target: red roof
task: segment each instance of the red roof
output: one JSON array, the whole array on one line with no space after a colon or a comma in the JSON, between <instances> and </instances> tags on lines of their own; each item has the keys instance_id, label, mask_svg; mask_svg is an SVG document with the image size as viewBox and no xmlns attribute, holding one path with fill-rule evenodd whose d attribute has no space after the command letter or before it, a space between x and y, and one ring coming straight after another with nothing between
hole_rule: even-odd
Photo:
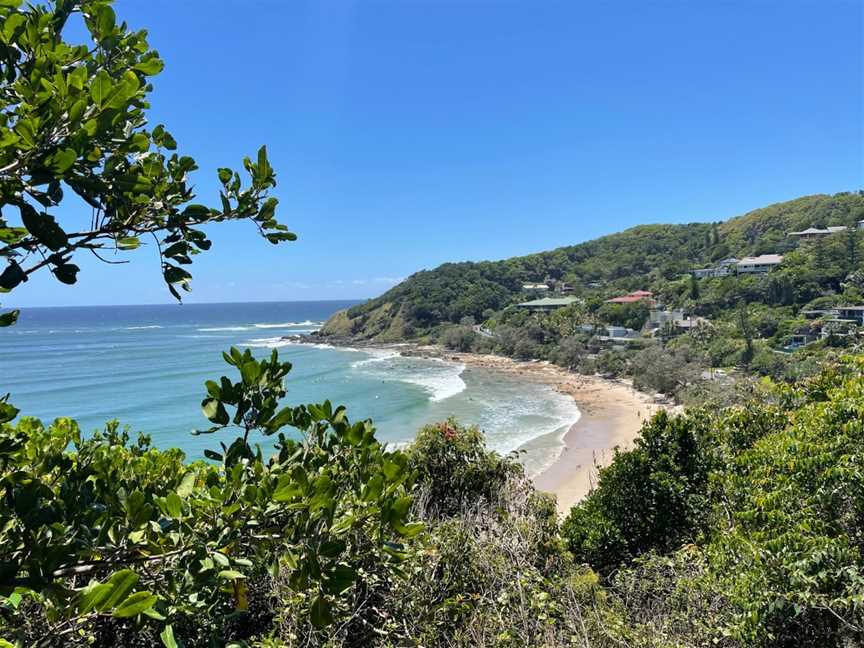
<instances>
[{"instance_id":1,"label":"red roof","mask_svg":"<svg viewBox=\"0 0 864 648\"><path fill-rule=\"evenodd\" d=\"M607 303L632 303L653 298L653 293L649 291L640 291L642 290L629 293L626 295L613 298L606 300Z\"/></svg>"}]
</instances>

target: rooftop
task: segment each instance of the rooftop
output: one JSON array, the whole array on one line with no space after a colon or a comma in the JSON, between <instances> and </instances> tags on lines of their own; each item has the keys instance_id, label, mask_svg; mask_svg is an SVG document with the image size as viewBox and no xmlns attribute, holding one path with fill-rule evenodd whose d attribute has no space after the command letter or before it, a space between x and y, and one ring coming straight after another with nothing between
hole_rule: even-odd
<instances>
[{"instance_id":1,"label":"rooftop","mask_svg":"<svg viewBox=\"0 0 864 648\"><path fill-rule=\"evenodd\" d=\"M616 297L606 300L607 303L631 303L640 301L644 299L649 299L653 297L653 292L640 290L639 291L635 291L622 296Z\"/></svg>"},{"instance_id":2,"label":"rooftop","mask_svg":"<svg viewBox=\"0 0 864 648\"><path fill-rule=\"evenodd\" d=\"M823 229L819 228L811 227L801 231L797 231L789 232L789 236L827 235L843 231L848 229L846 226L829 226Z\"/></svg>"},{"instance_id":3,"label":"rooftop","mask_svg":"<svg viewBox=\"0 0 864 648\"><path fill-rule=\"evenodd\" d=\"M784 256L776 254L765 254L753 257L743 257L738 263L738 265L747 265L770 264L778 264L782 262Z\"/></svg>"}]
</instances>

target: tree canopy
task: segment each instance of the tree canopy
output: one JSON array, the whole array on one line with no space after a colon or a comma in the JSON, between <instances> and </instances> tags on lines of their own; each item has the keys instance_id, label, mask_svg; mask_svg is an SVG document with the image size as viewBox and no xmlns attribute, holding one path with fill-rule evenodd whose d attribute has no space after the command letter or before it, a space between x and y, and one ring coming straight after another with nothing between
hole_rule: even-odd
<instances>
[{"instance_id":1,"label":"tree canopy","mask_svg":"<svg viewBox=\"0 0 864 648\"><path fill-rule=\"evenodd\" d=\"M255 157L242 160L246 177L228 167L217 169L221 189L214 208L196 202L189 175L198 168L194 159L177 151L177 143L163 124L152 126L147 121L151 80L165 65L157 52L148 46L146 30L133 31L117 18L109 0L59 0L50 6L23 4L15 0L0 2L0 256L5 263L0 273L0 289L11 292L37 271L47 269L60 283L75 284L79 270L73 259L82 251L114 263L129 251L151 243L157 248L161 274L172 295L180 299L178 288L190 290L191 275L188 269L195 255L212 247L202 226L213 221L248 220L272 243L296 239L274 216L278 200L269 194L277 183L264 146ZM76 44L63 39L72 20L82 20L91 41ZM77 225L67 214L75 205L90 212L88 222ZM14 322L17 314L9 311L0 318L2 326Z\"/></svg>"}]
</instances>

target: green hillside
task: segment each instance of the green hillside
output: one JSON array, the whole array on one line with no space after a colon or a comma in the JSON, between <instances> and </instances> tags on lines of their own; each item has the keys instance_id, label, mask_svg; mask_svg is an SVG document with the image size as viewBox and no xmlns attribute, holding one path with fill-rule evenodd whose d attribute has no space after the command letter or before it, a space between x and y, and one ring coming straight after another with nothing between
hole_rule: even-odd
<instances>
[{"instance_id":1,"label":"green hillside","mask_svg":"<svg viewBox=\"0 0 864 648\"><path fill-rule=\"evenodd\" d=\"M643 225L587 242L540 253L493 262L447 263L435 269L419 271L379 297L334 316L322 329L323 335L352 337L385 341L423 336L441 324L457 323L467 316L479 322L486 320L495 312L525 297L521 289L522 282L544 281L549 278L570 283L576 294L587 299L606 296L622 290L647 289L660 294L669 289L669 284L693 268L727 257L790 251L797 243L786 234L812 226L851 225L864 217L864 192L845 192L833 195L812 195L762 208L721 223L694 223L679 225Z\"/></svg>"}]
</instances>

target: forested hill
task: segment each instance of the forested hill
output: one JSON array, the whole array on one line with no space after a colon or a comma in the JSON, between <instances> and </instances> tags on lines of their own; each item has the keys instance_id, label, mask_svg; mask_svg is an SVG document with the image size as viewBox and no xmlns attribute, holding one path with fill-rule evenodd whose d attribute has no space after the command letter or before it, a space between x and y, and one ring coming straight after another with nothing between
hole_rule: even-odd
<instances>
[{"instance_id":1,"label":"forested hill","mask_svg":"<svg viewBox=\"0 0 864 648\"><path fill-rule=\"evenodd\" d=\"M796 244L787 233L813 226L851 225L864 217L864 191L825 195L812 195L758 209L721 223L704 223L643 225L587 242L540 253L500 261L447 263L433 270L422 270L375 299L334 315L322 330L322 334L385 341L421 336L438 325L471 317L480 323L490 314L526 297L520 287L526 282L541 282L549 278L566 282L573 286L577 295L602 297L625 290L645 289L659 291L665 282L675 279L695 267L732 256L786 252Z\"/></svg>"}]
</instances>

